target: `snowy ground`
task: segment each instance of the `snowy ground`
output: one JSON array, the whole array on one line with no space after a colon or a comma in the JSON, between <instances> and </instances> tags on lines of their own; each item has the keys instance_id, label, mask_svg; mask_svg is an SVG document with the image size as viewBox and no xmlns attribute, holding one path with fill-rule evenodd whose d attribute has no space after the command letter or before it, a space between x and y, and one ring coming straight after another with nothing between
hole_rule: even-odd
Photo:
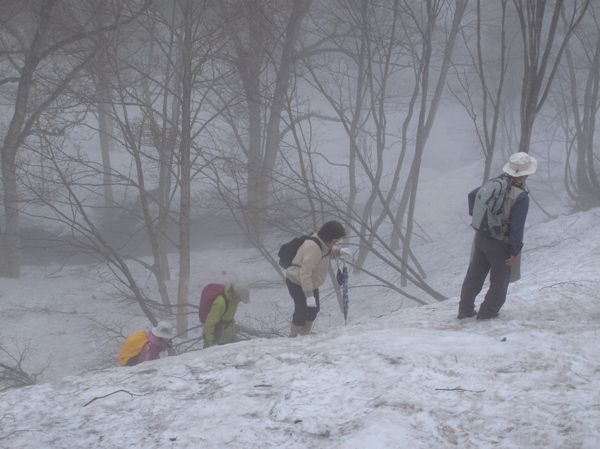
<instances>
[{"instance_id":1,"label":"snowy ground","mask_svg":"<svg viewBox=\"0 0 600 449\"><path fill-rule=\"evenodd\" d=\"M36 355L34 369L50 363L42 379L49 383L0 393L0 448L403 448L600 448L600 350L598 346L600 311L600 209L543 222L533 214L527 230L522 280L510 286L508 300L498 319L490 321L456 320L457 296L466 267L470 236L464 215L456 214L457 234L445 239L442 232L433 231L433 242L419 246L419 255L426 261L430 282L451 298L443 303L413 308L401 308L402 299L367 288L351 289L351 323L344 328L333 296L327 298L314 335L295 339L258 339L189 353L130 368L113 368L78 374L81 370L114 365L119 341L105 338L91 320L122 326L125 333L145 326L137 310L119 299L111 285L102 280L102 272L74 266L53 275L51 268L26 268L23 280L1 280L0 289L1 337L8 344L12 335L29 339ZM253 303L240 308L240 319L249 323L260 318L269 323L285 322L291 312L291 301L276 274L264 268L251 250L223 251L212 250L194 255L192 273L200 273L192 287L196 296L204 282L241 277L253 285Z\"/></svg>"}]
</instances>

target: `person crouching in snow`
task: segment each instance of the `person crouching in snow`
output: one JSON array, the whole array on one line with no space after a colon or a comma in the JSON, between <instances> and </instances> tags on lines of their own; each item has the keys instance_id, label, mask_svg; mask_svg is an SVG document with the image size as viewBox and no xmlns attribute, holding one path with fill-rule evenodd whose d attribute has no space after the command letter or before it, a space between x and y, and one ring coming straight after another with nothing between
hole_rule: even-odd
<instances>
[{"instance_id":1,"label":"person crouching in snow","mask_svg":"<svg viewBox=\"0 0 600 449\"><path fill-rule=\"evenodd\" d=\"M236 327L234 318L240 301L246 304L250 303L250 291L247 286L240 284L226 284L223 293L217 296L212 303L203 328L204 348L212 346L216 344L221 345L233 342L235 337Z\"/></svg>"},{"instance_id":2,"label":"person crouching in snow","mask_svg":"<svg viewBox=\"0 0 600 449\"><path fill-rule=\"evenodd\" d=\"M122 366L133 366L146 361L160 359L160 352L168 350L171 346L171 340L175 335L175 330L173 324L167 321L159 321L155 327L150 330L136 332L127 337L120 349L119 354L119 364Z\"/></svg>"},{"instance_id":3,"label":"person crouching in snow","mask_svg":"<svg viewBox=\"0 0 600 449\"><path fill-rule=\"evenodd\" d=\"M352 259L350 251L344 248L339 248L335 246L338 240L345 236L346 232L342 224L336 221L329 221L324 224L317 233L304 241L298 249L295 256L286 271L286 283L289 292L294 302L294 310L289 337L309 334L320 308L319 292L318 288L325 282L331 259L340 258L348 260Z\"/></svg>"}]
</instances>

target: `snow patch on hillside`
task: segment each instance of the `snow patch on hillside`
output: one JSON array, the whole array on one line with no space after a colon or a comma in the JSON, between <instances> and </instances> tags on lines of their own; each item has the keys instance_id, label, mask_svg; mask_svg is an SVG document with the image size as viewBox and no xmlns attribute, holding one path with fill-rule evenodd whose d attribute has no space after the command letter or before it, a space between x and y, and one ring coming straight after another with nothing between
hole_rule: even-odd
<instances>
[{"instance_id":1,"label":"snow patch on hillside","mask_svg":"<svg viewBox=\"0 0 600 449\"><path fill-rule=\"evenodd\" d=\"M362 315L345 327L319 328L317 334L301 338L258 339L193 352L129 368L112 368L55 382L4 392L0 404L0 447L39 448L95 447L110 448L184 447L273 448L391 448L402 447L427 448L597 448L599 441L597 425L600 420L599 332L600 306L600 239L596 236L600 220L600 209L538 224L528 231L522 279L510 286L508 300L498 319L489 321L455 320L457 295L444 302L385 313L375 320ZM60 282L50 282L44 292L57 300L69 321L67 302L74 305L89 281L63 275ZM458 291L467 259L464 255L451 277L440 265L435 281L448 281L448 290ZM29 281L2 285L3 296L32 295L41 287ZM214 257L210 275L229 275L227 260ZM366 307L355 293L351 307ZM95 313L82 305L78 313ZM257 307L266 306L266 299L257 299ZM398 298L388 297L388 306L398 302ZM34 325L22 333L36 332Z\"/></svg>"}]
</instances>

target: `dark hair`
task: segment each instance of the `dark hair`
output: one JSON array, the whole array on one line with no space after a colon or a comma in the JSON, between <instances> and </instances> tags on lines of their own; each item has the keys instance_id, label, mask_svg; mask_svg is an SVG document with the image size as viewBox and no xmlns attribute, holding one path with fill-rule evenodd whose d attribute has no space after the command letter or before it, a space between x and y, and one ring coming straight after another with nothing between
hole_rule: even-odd
<instances>
[{"instance_id":1,"label":"dark hair","mask_svg":"<svg viewBox=\"0 0 600 449\"><path fill-rule=\"evenodd\" d=\"M337 221L330 221L325 223L317 233L318 237L325 242L341 238L345 236L346 232L342 224Z\"/></svg>"}]
</instances>

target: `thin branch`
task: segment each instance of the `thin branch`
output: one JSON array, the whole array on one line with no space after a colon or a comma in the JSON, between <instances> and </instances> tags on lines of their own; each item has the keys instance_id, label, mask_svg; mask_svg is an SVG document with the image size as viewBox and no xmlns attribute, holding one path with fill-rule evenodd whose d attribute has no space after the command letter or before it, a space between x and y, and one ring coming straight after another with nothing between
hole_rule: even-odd
<instances>
[{"instance_id":1,"label":"thin branch","mask_svg":"<svg viewBox=\"0 0 600 449\"><path fill-rule=\"evenodd\" d=\"M123 389L118 390L102 396L99 396L95 397L89 401L84 404L83 407L85 407L95 401L99 399L102 399L110 396L120 392L126 393L130 395L132 397L136 397L145 396L148 394L135 394Z\"/></svg>"}]
</instances>

